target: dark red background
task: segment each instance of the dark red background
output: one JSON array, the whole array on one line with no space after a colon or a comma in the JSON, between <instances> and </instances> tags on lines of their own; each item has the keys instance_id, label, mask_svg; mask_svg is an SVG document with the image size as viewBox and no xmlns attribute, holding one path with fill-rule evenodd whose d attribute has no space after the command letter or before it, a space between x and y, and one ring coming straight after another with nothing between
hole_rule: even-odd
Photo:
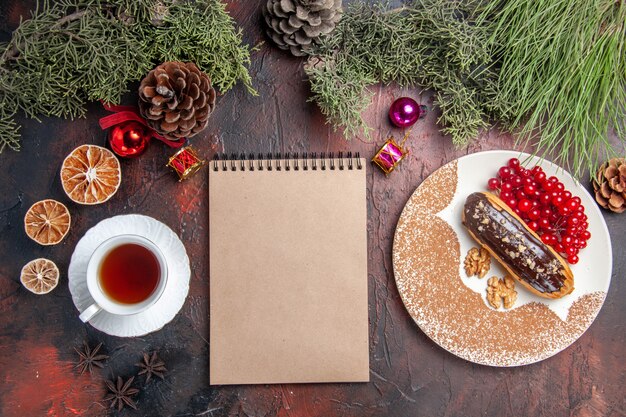
<instances>
[{"instance_id":1,"label":"dark red background","mask_svg":"<svg viewBox=\"0 0 626 417\"><path fill-rule=\"evenodd\" d=\"M66 198L59 183L59 167L66 154L81 143L105 144L105 136L96 121L106 113L96 104L92 104L87 118L71 121L56 119L22 120L23 149L18 153L6 151L0 157L3 178L0 184L0 415L7 417L105 415L103 378L133 375L142 352L158 349L169 370L165 380L152 383L137 396L139 411L124 411L120 414L150 416L434 416L626 416L625 317L626 221L624 215L605 214L613 245L613 277L607 300L595 323L575 344L556 356L535 365L503 370L472 364L451 355L430 341L417 327L403 307L393 279L390 251L395 225L404 204L417 185L439 166L464 154L490 149L515 149L511 136L487 131L467 149L456 150L437 130L435 111L413 129L408 145L413 152L388 179L373 166L368 166L369 301L371 382L364 384L332 384L210 387L208 375L208 194L206 169L181 184L164 165L172 151L156 141L140 160L122 160L123 180L119 192L107 203L92 207L75 205ZM128 339L111 337L81 323L68 291L66 272L75 243L88 229L106 217L129 213L147 214L166 223L181 236L191 259L192 274L189 296L180 314L162 330L144 337ZM192 140L201 154L210 159L216 152L286 152L357 151L370 158L389 134L403 135L388 124L385 114L392 99L406 94L428 104L429 94L421 95L416 88L372 87L375 96L366 116L373 129L373 141L345 140L328 126L314 104L306 101L310 94L300 59L294 58L265 43L252 56L251 72L259 97L248 95L240 85L220 98L207 130ZM72 229L64 241L55 247L42 247L25 237L21 220L30 204L44 198L55 198L69 205L73 219ZM53 259L63 272L59 287L47 296L34 296L19 285L19 272L22 265L38 256ZM111 358L97 374L80 376L73 368L76 356L73 348L86 340L93 344L102 341ZM254 46L263 41L259 2L231 2L228 9L243 28L245 41ZM1 36L6 40L22 16L26 17L34 1L1 0ZM136 96L130 93L124 104L133 104Z\"/></svg>"}]
</instances>

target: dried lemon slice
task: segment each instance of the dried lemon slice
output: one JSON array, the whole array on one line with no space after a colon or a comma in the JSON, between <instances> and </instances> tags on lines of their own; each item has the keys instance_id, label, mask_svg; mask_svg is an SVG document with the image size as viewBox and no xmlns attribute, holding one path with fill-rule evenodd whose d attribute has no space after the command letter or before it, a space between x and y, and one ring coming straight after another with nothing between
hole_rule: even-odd
<instances>
[{"instance_id":1,"label":"dried lemon slice","mask_svg":"<svg viewBox=\"0 0 626 417\"><path fill-rule=\"evenodd\" d=\"M46 294L53 290L57 286L59 279L59 271L56 265L50 260L43 258L39 258L29 262L22 268L20 280L26 289L36 294Z\"/></svg>"},{"instance_id":2,"label":"dried lemon slice","mask_svg":"<svg viewBox=\"0 0 626 417\"><path fill-rule=\"evenodd\" d=\"M121 179L120 163L114 154L106 148L94 145L81 145L72 151L63 162L60 175L63 189L71 200L80 204L91 205L103 203L112 197L117 191L120 185Z\"/></svg>"},{"instance_id":3,"label":"dried lemon slice","mask_svg":"<svg viewBox=\"0 0 626 417\"><path fill-rule=\"evenodd\" d=\"M59 202L51 199L47 199L38 202L32 205L27 212L24 218L25 233L33 240L42 245L53 245L61 242L68 232L71 224L71 217L69 211L66 206Z\"/></svg>"}]
</instances>

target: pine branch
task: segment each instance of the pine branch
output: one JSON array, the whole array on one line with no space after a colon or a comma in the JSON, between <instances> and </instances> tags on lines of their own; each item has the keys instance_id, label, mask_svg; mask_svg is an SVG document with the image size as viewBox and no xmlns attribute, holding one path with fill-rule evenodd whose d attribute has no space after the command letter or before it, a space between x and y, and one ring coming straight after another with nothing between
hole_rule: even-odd
<instances>
[{"instance_id":1,"label":"pine branch","mask_svg":"<svg viewBox=\"0 0 626 417\"><path fill-rule=\"evenodd\" d=\"M492 114L493 89L480 87L493 85L494 74L488 70L492 60L486 45L486 33L474 24L475 12L479 3L475 1L423 0L389 10L383 4L369 5L359 2L351 4L333 34L323 38L310 60L318 64L305 67L310 81L314 100L335 128L342 128L348 137L362 133L367 136L369 129L360 115L371 102L365 88L370 84L395 82L401 85L413 85L437 90L436 101L442 112L439 122L444 132L451 134L455 145L463 146L478 135L479 129L485 127Z\"/></svg>"},{"instance_id":2,"label":"pine branch","mask_svg":"<svg viewBox=\"0 0 626 417\"><path fill-rule=\"evenodd\" d=\"M97 100L117 103L131 81L139 80L155 65L167 60L195 61L224 93L241 80L250 92L255 94L246 65L250 63L249 46L243 45L241 33L219 0L106 0L62 0L53 4L44 1L28 20L24 21L14 32L11 41L0 48L0 153L4 148L19 149L18 127L14 119L15 111L22 110L27 116L35 118L41 115L71 118L85 116L85 102Z\"/></svg>"}]
</instances>

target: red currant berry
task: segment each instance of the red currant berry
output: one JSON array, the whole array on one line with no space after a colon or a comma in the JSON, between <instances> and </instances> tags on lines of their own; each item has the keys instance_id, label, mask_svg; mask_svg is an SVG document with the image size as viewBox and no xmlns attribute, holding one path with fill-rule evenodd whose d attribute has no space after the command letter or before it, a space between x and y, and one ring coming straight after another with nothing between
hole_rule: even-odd
<instances>
[{"instance_id":1,"label":"red currant berry","mask_svg":"<svg viewBox=\"0 0 626 417\"><path fill-rule=\"evenodd\" d=\"M534 179L538 182L542 183L546 178L546 174L542 171L539 171L534 174Z\"/></svg>"},{"instance_id":2,"label":"red currant berry","mask_svg":"<svg viewBox=\"0 0 626 417\"><path fill-rule=\"evenodd\" d=\"M531 210L532 208L532 202L529 200L525 198L519 200L517 207L521 212L525 213Z\"/></svg>"},{"instance_id":3,"label":"red currant berry","mask_svg":"<svg viewBox=\"0 0 626 417\"><path fill-rule=\"evenodd\" d=\"M512 197L507 200L505 200L505 202L509 207L514 208L517 206L517 200L514 198Z\"/></svg>"},{"instance_id":4,"label":"red currant berry","mask_svg":"<svg viewBox=\"0 0 626 417\"><path fill-rule=\"evenodd\" d=\"M523 189L521 189L515 192L515 196L518 200L527 198L527 195L524 193Z\"/></svg>"},{"instance_id":5,"label":"red currant berry","mask_svg":"<svg viewBox=\"0 0 626 417\"><path fill-rule=\"evenodd\" d=\"M542 205L547 206L551 203L551 198L552 198L551 194L546 192L546 193L541 194L539 197L539 201Z\"/></svg>"},{"instance_id":6,"label":"red currant berry","mask_svg":"<svg viewBox=\"0 0 626 417\"><path fill-rule=\"evenodd\" d=\"M573 242L574 238L571 236L567 234L566 234L562 236L561 241L565 247L571 246Z\"/></svg>"},{"instance_id":7,"label":"red currant berry","mask_svg":"<svg viewBox=\"0 0 626 417\"><path fill-rule=\"evenodd\" d=\"M567 259L568 263L573 264L577 264L579 261L579 257L576 255L570 255L572 256L568 256Z\"/></svg>"},{"instance_id":8,"label":"red currant berry","mask_svg":"<svg viewBox=\"0 0 626 417\"><path fill-rule=\"evenodd\" d=\"M558 242L553 247L556 252L563 253L565 252L565 249L562 243Z\"/></svg>"},{"instance_id":9,"label":"red currant berry","mask_svg":"<svg viewBox=\"0 0 626 417\"><path fill-rule=\"evenodd\" d=\"M587 221L583 221L580 225L579 227L583 229L584 230L588 229L589 225Z\"/></svg>"},{"instance_id":10,"label":"red currant berry","mask_svg":"<svg viewBox=\"0 0 626 417\"><path fill-rule=\"evenodd\" d=\"M551 233L546 233L541 237L543 242L546 244L551 245L556 244L557 242L557 236Z\"/></svg>"},{"instance_id":11,"label":"red currant berry","mask_svg":"<svg viewBox=\"0 0 626 417\"><path fill-rule=\"evenodd\" d=\"M567 223L570 226L577 226L579 225L581 221L576 217L574 217L574 213L575 214L574 212L571 217L568 218Z\"/></svg>"},{"instance_id":12,"label":"red currant berry","mask_svg":"<svg viewBox=\"0 0 626 417\"><path fill-rule=\"evenodd\" d=\"M555 184L552 182L548 180L544 180L541 184L543 189L546 191L551 191L555 189Z\"/></svg>"},{"instance_id":13,"label":"red currant berry","mask_svg":"<svg viewBox=\"0 0 626 417\"><path fill-rule=\"evenodd\" d=\"M534 220L538 220L540 217L540 210L536 208L532 208L528 213L528 215L529 219Z\"/></svg>"},{"instance_id":14,"label":"red currant berry","mask_svg":"<svg viewBox=\"0 0 626 417\"><path fill-rule=\"evenodd\" d=\"M557 177L556 176L552 176L548 178L548 182L549 181L556 185L559 181Z\"/></svg>"},{"instance_id":15,"label":"red currant berry","mask_svg":"<svg viewBox=\"0 0 626 417\"><path fill-rule=\"evenodd\" d=\"M510 158L507 164L509 168L517 169L520 165L520 163L519 159L515 158Z\"/></svg>"},{"instance_id":16,"label":"red currant berry","mask_svg":"<svg viewBox=\"0 0 626 417\"><path fill-rule=\"evenodd\" d=\"M549 219L552 215L553 213L551 209L547 207L541 210L541 217L544 218Z\"/></svg>"},{"instance_id":17,"label":"red currant berry","mask_svg":"<svg viewBox=\"0 0 626 417\"><path fill-rule=\"evenodd\" d=\"M577 246L581 249L584 249L587 245L587 241L583 239L581 239L579 243L579 246Z\"/></svg>"},{"instance_id":18,"label":"red currant berry","mask_svg":"<svg viewBox=\"0 0 626 417\"><path fill-rule=\"evenodd\" d=\"M571 212L574 212L578 210L579 204L571 198L566 201L565 205L569 208Z\"/></svg>"},{"instance_id":19,"label":"red currant berry","mask_svg":"<svg viewBox=\"0 0 626 417\"><path fill-rule=\"evenodd\" d=\"M565 248L565 253L569 256L573 256L578 254L579 250L576 248L572 246L570 246Z\"/></svg>"},{"instance_id":20,"label":"red currant berry","mask_svg":"<svg viewBox=\"0 0 626 417\"><path fill-rule=\"evenodd\" d=\"M591 238L591 234L588 230L584 230L580 233L580 237L585 240L585 241L590 239Z\"/></svg>"},{"instance_id":21,"label":"red currant berry","mask_svg":"<svg viewBox=\"0 0 626 417\"><path fill-rule=\"evenodd\" d=\"M563 197L561 195L557 195L553 197L551 201L554 206L559 207L563 205L564 201Z\"/></svg>"},{"instance_id":22,"label":"red currant berry","mask_svg":"<svg viewBox=\"0 0 626 417\"><path fill-rule=\"evenodd\" d=\"M567 235L576 236L578 235L578 227L574 226L568 226L565 230L565 232Z\"/></svg>"},{"instance_id":23,"label":"red currant berry","mask_svg":"<svg viewBox=\"0 0 626 417\"><path fill-rule=\"evenodd\" d=\"M488 181L488 188L491 190L497 190L500 186L500 180L499 180L496 178L490 178Z\"/></svg>"},{"instance_id":24,"label":"red currant berry","mask_svg":"<svg viewBox=\"0 0 626 417\"><path fill-rule=\"evenodd\" d=\"M513 193L508 191L502 191L500 194L500 198L505 202L513 197Z\"/></svg>"},{"instance_id":25,"label":"red currant berry","mask_svg":"<svg viewBox=\"0 0 626 417\"><path fill-rule=\"evenodd\" d=\"M557 185L555 186L558 191L562 192L564 191L564 187L563 183L559 182L555 184Z\"/></svg>"},{"instance_id":26,"label":"red currant berry","mask_svg":"<svg viewBox=\"0 0 626 417\"><path fill-rule=\"evenodd\" d=\"M531 196L535 194L536 189L535 185L531 184L526 184L524 187L524 193L529 196Z\"/></svg>"},{"instance_id":27,"label":"red currant berry","mask_svg":"<svg viewBox=\"0 0 626 417\"><path fill-rule=\"evenodd\" d=\"M532 221L527 222L527 226L532 230L535 231L539 230L540 227L538 222L534 220L530 220Z\"/></svg>"},{"instance_id":28,"label":"red currant berry","mask_svg":"<svg viewBox=\"0 0 626 417\"><path fill-rule=\"evenodd\" d=\"M582 202L580 198L581 197L575 196L573 196L572 199L574 200L580 205Z\"/></svg>"},{"instance_id":29,"label":"red currant berry","mask_svg":"<svg viewBox=\"0 0 626 417\"><path fill-rule=\"evenodd\" d=\"M498 172L498 176L501 178L506 180L507 179L512 176L511 175L512 173L510 168L506 167L501 167Z\"/></svg>"},{"instance_id":30,"label":"red currant berry","mask_svg":"<svg viewBox=\"0 0 626 417\"><path fill-rule=\"evenodd\" d=\"M514 188L519 188L521 185L522 187L523 182L522 178L518 176L516 176L510 179Z\"/></svg>"},{"instance_id":31,"label":"red currant berry","mask_svg":"<svg viewBox=\"0 0 626 417\"><path fill-rule=\"evenodd\" d=\"M563 202L562 205L558 206L558 212L563 216L568 216L571 212L570 208L566 205Z\"/></svg>"},{"instance_id":32,"label":"red currant berry","mask_svg":"<svg viewBox=\"0 0 626 417\"><path fill-rule=\"evenodd\" d=\"M570 192L566 190L564 190L562 194L565 199L567 200L571 198L572 198L572 196L571 192Z\"/></svg>"},{"instance_id":33,"label":"red currant berry","mask_svg":"<svg viewBox=\"0 0 626 417\"><path fill-rule=\"evenodd\" d=\"M547 218L540 218L538 222L541 229L546 230L551 230L552 226L549 219Z\"/></svg>"},{"instance_id":34,"label":"red currant berry","mask_svg":"<svg viewBox=\"0 0 626 417\"><path fill-rule=\"evenodd\" d=\"M509 182L505 182L501 184L501 191L506 191L511 192L513 189L513 185Z\"/></svg>"}]
</instances>

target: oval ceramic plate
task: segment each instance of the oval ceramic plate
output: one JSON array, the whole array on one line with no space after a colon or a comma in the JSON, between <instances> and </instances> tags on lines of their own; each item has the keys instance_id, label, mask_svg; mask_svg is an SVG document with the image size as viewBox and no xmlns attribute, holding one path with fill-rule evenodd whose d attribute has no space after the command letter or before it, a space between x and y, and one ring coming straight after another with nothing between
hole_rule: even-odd
<instances>
[{"instance_id":1,"label":"oval ceramic plate","mask_svg":"<svg viewBox=\"0 0 626 417\"><path fill-rule=\"evenodd\" d=\"M159 330L173 319L182 307L188 293L190 274L189 260L184 246L176 234L166 225L148 216L133 214L112 217L102 221L87 231L77 244L71 259L68 273L69 287L75 305L81 314L93 301L87 288L86 277L87 265L92 254L98 245L111 237L122 234L136 234L149 239L159 247L165 256L168 267L168 281L165 291L157 302L145 311L134 315L118 316L102 311L89 322L95 328L108 334L123 337L141 336Z\"/></svg>"},{"instance_id":2,"label":"oval ceramic plate","mask_svg":"<svg viewBox=\"0 0 626 417\"><path fill-rule=\"evenodd\" d=\"M592 323L603 304L610 282L612 267L612 254L609 234L599 209L587 191L564 170L547 161L514 151L489 151L469 155L451 162L437 170L416 189L403 210L396 229L393 247L393 264L396 283L407 310L421 329L436 343L453 354L472 362L494 366L519 366L543 360L561 351L577 340ZM486 191L486 182L512 157L518 157L527 168L540 164L548 176L556 175L573 194L580 197L588 215L589 229L592 235L587 247L580 252L578 264L571 266L574 276L575 291L561 299L549 300L533 294L517 283L518 299L511 310L493 309L486 301L487 279L492 276L504 277L505 271L493 258L490 271L485 278L467 277L463 267L463 261L469 249L478 246L461 223L461 213L466 197L474 191Z\"/></svg>"}]
</instances>

